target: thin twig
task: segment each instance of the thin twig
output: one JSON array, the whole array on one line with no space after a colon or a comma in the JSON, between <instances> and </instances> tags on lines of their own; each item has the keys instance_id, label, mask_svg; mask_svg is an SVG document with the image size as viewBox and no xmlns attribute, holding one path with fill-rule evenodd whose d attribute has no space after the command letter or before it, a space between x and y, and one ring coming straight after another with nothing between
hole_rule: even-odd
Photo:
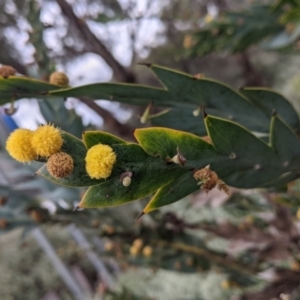
<instances>
[{"instance_id":1,"label":"thin twig","mask_svg":"<svg viewBox=\"0 0 300 300\"><path fill-rule=\"evenodd\" d=\"M89 51L90 51L101 56L112 69L114 74L114 78L119 81L126 82L136 82L135 77L133 73L120 64L106 47L92 32L84 20L77 17L73 10L71 5L64 0L56 0L57 4L59 5L64 16L68 19L69 23L77 32Z\"/></svg>"},{"instance_id":2,"label":"thin twig","mask_svg":"<svg viewBox=\"0 0 300 300\"><path fill-rule=\"evenodd\" d=\"M217 264L222 266L228 269L232 269L242 273L246 273L248 274L255 275L260 271L255 267L251 267L247 265L242 264L222 256L221 254L218 254L203 248L199 248L195 246L192 246L181 243L170 243L163 241L159 241L158 244L159 244L166 247L171 248L204 257L210 261Z\"/></svg>"}]
</instances>

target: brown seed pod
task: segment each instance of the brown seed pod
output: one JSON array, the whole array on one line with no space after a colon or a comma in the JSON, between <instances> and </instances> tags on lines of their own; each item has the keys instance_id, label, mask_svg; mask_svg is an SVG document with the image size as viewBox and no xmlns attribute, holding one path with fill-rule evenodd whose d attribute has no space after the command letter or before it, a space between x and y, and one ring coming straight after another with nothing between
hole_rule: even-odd
<instances>
[{"instance_id":1,"label":"brown seed pod","mask_svg":"<svg viewBox=\"0 0 300 300\"><path fill-rule=\"evenodd\" d=\"M53 177L58 178L63 178L71 174L74 168L74 164L73 159L69 154L63 152L59 152L50 156L47 163L47 169L48 171Z\"/></svg>"},{"instance_id":2,"label":"brown seed pod","mask_svg":"<svg viewBox=\"0 0 300 300\"><path fill-rule=\"evenodd\" d=\"M16 74L16 70L12 67L7 65L2 65L4 66L0 67L0 77L4 77L4 78L15 75Z\"/></svg>"},{"instance_id":3,"label":"brown seed pod","mask_svg":"<svg viewBox=\"0 0 300 300\"><path fill-rule=\"evenodd\" d=\"M65 73L61 72L55 72L51 74L49 80L50 83L53 84L61 86L68 86L69 84L69 79Z\"/></svg>"}]
</instances>

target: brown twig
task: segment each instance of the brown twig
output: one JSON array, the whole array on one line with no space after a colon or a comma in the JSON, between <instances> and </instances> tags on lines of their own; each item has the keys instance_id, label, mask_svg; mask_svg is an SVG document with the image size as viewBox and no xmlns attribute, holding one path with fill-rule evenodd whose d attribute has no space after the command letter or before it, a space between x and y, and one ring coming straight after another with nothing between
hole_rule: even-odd
<instances>
[{"instance_id":1,"label":"brown twig","mask_svg":"<svg viewBox=\"0 0 300 300\"><path fill-rule=\"evenodd\" d=\"M246 85L251 86L260 86L264 85L264 82L262 76L253 66L250 60L248 52L247 51L238 55L239 60L243 67L244 71L244 76L246 80Z\"/></svg>"},{"instance_id":2,"label":"brown twig","mask_svg":"<svg viewBox=\"0 0 300 300\"><path fill-rule=\"evenodd\" d=\"M134 74L119 63L114 57L111 53L106 47L92 32L89 28L85 21L76 16L71 6L64 0L55 0L60 7L63 14L68 20L69 24L75 29L82 40L85 44L87 48L90 51L101 56L112 69L113 70L114 78L119 81L126 82L135 82L136 80Z\"/></svg>"},{"instance_id":3,"label":"brown twig","mask_svg":"<svg viewBox=\"0 0 300 300\"><path fill-rule=\"evenodd\" d=\"M170 243L163 241L159 241L158 244L171 248L189 253L190 253L204 257L208 260L216 264L224 267L225 268L234 270L243 273L254 275L258 273L260 271L253 267L239 263L220 254L214 253L211 251L206 249L177 242L178 243Z\"/></svg>"},{"instance_id":4,"label":"brown twig","mask_svg":"<svg viewBox=\"0 0 300 300\"><path fill-rule=\"evenodd\" d=\"M269 284L266 288L261 291L257 292L248 293L243 295L239 298L237 299L242 300L262 300L273 299L280 296L283 292L288 294L293 293L293 291L299 287L300 276L299 272L296 272L288 270L278 270L277 269L276 274L277 279L273 282ZM282 299L284 298L279 298Z\"/></svg>"}]
</instances>

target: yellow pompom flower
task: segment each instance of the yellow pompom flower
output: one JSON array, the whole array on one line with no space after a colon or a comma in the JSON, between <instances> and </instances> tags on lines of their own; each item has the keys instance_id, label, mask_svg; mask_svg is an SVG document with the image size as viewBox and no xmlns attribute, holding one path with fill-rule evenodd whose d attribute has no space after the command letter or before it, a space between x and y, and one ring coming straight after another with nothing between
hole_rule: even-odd
<instances>
[{"instance_id":1,"label":"yellow pompom flower","mask_svg":"<svg viewBox=\"0 0 300 300\"><path fill-rule=\"evenodd\" d=\"M33 160L37 157L37 155L31 145L31 140L34 132L28 129L16 129L16 130L12 132L6 142L6 149L10 155L12 157L16 160L23 163L32 161Z\"/></svg>"},{"instance_id":2,"label":"yellow pompom flower","mask_svg":"<svg viewBox=\"0 0 300 300\"><path fill-rule=\"evenodd\" d=\"M48 157L54 154L55 153L60 152L63 143L63 139L59 130L60 129L58 129L51 125L43 125L45 126L40 126L33 134L31 142L32 147L38 155L42 156L43 157Z\"/></svg>"},{"instance_id":3,"label":"yellow pompom flower","mask_svg":"<svg viewBox=\"0 0 300 300\"><path fill-rule=\"evenodd\" d=\"M86 170L88 174L91 178L98 179L105 179L110 176L111 172L112 172L113 166L116 161L116 155L111 147L107 145L99 144L90 148L88 151L85 159L86 163Z\"/></svg>"}]
</instances>

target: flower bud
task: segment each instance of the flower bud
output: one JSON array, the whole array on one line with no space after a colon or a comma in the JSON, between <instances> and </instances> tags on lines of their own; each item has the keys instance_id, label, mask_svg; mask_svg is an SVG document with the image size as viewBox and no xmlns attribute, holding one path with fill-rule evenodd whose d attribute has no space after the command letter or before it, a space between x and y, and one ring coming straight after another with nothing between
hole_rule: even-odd
<instances>
[{"instance_id":1,"label":"flower bud","mask_svg":"<svg viewBox=\"0 0 300 300\"><path fill-rule=\"evenodd\" d=\"M195 117L199 116L201 112L201 108L200 107L196 109L193 111L193 116Z\"/></svg>"},{"instance_id":2,"label":"flower bud","mask_svg":"<svg viewBox=\"0 0 300 300\"><path fill-rule=\"evenodd\" d=\"M131 246L129 250L130 254L133 256L137 256L139 253L139 249L137 247L133 246Z\"/></svg>"},{"instance_id":3,"label":"flower bud","mask_svg":"<svg viewBox=\"0 0 300 300\"><path fill-rule=\"evenodd\" d=\"M144 247L142 253L143 251L143 256L148 257L152 256L153 252L153 250L151 246L146 246Z\"/></svg>"},{"instance_id":4,"label":"flower bud","mask_svg":"<svg viewBox=\"0 0 300 300\"><path fill-rule=\"evenodd\" d=\"M132 246L133 246L139 249L140 250L143 246L144 243L142 239L140 238L138 238L134 240Z\"/></svg>"},{"instance_id":5,"label":"flower bud","mask_svg":"<svg viewBox=\"0 0 300 300\"><path fill-rule=\"evenodd\" d=\"M123 186L128 187L131 183L132 179L131 181L131 177L127 176L125 177L124 178L122 182Z\"/></svg>"}]
</instances>

